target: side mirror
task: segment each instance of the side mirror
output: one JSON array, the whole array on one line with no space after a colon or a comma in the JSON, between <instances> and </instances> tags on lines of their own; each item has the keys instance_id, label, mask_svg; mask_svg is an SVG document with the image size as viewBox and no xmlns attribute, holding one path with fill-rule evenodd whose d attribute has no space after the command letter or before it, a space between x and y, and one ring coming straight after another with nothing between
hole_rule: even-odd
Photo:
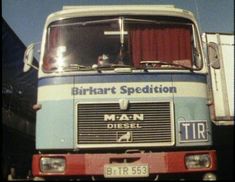
<instances>
[{"instance_id":1,"label":"side mirror","mask_svg":"<svg viewBox=\"0 0 235 182\"><path fill-rule=\"evenodd\" d=\"M211 67L215 69L220 69L220 60L218 45L215 43L214 42L210 42L207 47L208 49L208 56Z\"/></svg>"},{"instance_id":2,"label":"side mirror","mask_svg":"<svg viewBox=\"0 0 235 182\"><path fill-rule=\"evenodd\" d=\"M201 69L203 65L202 64L202 60L198 50L196 49L198 48L194 48L193 50L194 58L194 63L197 68Z\"/></svg>"},{"instance_id":3,"label":"side mirror","mask_svg":"<svg viewBox=\"0 0 235 182\"><path fill-rule=\"evenodd\" d=\"M34 55L34 48L35 44L33 43L29 45L26 50L24 54L24 64L23 71L25 72L29 71L31 67L32 67L37 70L38 70L38 67L35 66L31 63L33 63Z\"/></svg>"}]
</instances>

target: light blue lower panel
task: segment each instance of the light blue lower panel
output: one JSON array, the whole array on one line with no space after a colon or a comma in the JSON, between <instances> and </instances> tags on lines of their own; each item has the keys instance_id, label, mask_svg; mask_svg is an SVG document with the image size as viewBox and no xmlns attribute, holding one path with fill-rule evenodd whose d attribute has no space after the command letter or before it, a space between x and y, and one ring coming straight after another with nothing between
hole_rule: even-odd
<instances>
[{"instance_id":1,"label":"light blue lower panel","mask_svg":"<svg viewBox=\"0 0 235 182\"><path fill-rule=\"evenodd\" d=\"M199 146L208 145L212 145L212 140L211 123L209 115L209 110L207 104L207 99L205 98L199 98L181 97L178 97L174 98L175 117L176 133L175 131L176 141L176 145L179 146L196 146L201 145Z\"/></svg>"},{"instance_id":2,"label":"light blue lower panel","mask_svg":"<svg viewBox=\"0 0 235 182\"><path fill-rule=\"evenodd\" d=\"M75 134L74 134L76 126L74 122L75 113L73 100L65 100L61 101L47 101L41 102L43 108L37 112L36 135L36 149L40 150L47 149L73 149L75 144ZM205 98L174 97L174 106L175 130L176 146L207 146L212 144L211 122L209 118L209 111L206 98Z\"/></svg>"},{"instance_id":3,"label":"light blue lower panel","mask_svg":"<svg viewBox=\"0 0 235 182\"><path fill-rule=\"evenodd\" d=\"M42 109L37 112L36 133L36 149L72 149L74 146L74 115L73 100L64 100L60 101L47 101L41 102L42 106Z\"/></svg>"}]
</instances>

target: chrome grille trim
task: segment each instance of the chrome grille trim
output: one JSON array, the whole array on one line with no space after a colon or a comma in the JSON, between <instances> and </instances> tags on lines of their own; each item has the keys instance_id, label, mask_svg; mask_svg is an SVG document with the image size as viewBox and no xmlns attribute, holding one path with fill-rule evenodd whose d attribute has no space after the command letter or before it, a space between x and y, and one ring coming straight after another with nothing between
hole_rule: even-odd
<instances>
[{"instance_id":1,"label":"chrome grille trim","mask_svg":"<svg viewBox=\"0 0 235 182\"><path fill-rule=\"evenodd\" d=\"M76 144L75 144L77 148L100 148L123 147L140 147L163 146L171 146L175 144L174 118L173 101L147 102L135 102L131 101L129 109L126 111L120 110L118 102L108 103L97 103L89 102L77 103L76 108L76 123L77 127L76 136ZM107 121L104 121L104 114L114 114L118 115L123 114L127 114L140 113L144 113L144 126L142 123L142 129L113 129L107 130L106 127ZM117 132L121 132L123 131L131 131L133 136L133 142L129 142L119 143L116 141L117 137ZM120 121L119 123L124 121ZM130 123L133 121L129 121Z\"/></svg>"}]
</instances>

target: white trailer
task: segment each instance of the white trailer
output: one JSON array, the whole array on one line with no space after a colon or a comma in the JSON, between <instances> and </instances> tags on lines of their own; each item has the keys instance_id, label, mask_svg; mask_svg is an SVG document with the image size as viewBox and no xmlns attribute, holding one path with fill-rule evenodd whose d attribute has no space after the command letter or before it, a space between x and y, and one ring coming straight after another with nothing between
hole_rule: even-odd
<instances>
[{"instance_id":1,"label":"white trailer","mask_svg":"<svg viewBox=\"0 0 235 182\"><path fill-rule=\"evenodd\" d=\"M209 88L209 94L211 98L208 104L210 105L211 117L212 121L217 125L229 125L234 124L234 34L216 33L205 33L201 36L204 43L204 47L207 55L208 67L209 71L208 82L211 83L207 85L211 88Z\"/></svg>"}]
</instances>

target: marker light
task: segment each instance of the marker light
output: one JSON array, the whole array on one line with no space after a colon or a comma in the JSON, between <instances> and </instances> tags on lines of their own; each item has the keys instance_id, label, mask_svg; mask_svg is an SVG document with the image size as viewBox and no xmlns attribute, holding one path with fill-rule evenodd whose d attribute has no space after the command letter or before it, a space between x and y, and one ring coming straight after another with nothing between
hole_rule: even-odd
<instances>
[{"instance_id":1,"label":"marker light","mask_svg":"<svg viewBox=\"0 0 235 182\"><path fill-rule=\"evenodd\" d=\"M40 161L40 168L42 172L47 173L61 173L65 171L65 159L63 158L53 157L49 158L51 157L42 157Z\"/></svg>"},{"instance_id":2,"label":"marker light","mask_svg":"<svg viewBox=\"0 0 235 182\"><path fill-rule=\"evenodd\" d=\"M211 165L211 161L209 155L207 154L197 154L195 155L190 155L186 156L185 161L186 167L189 169L207 168Z\"/></svg>"},{"instance_id":3,"label":"marker light","mask_svg":"<svg viewBox=\"0 0 235 182\"><path fill-rule=\"evenodd\" d=\"M212 173L206 173L203 178L203 181L216 181L217 179L216 175Z\"/></svg>"}]
</instances>

